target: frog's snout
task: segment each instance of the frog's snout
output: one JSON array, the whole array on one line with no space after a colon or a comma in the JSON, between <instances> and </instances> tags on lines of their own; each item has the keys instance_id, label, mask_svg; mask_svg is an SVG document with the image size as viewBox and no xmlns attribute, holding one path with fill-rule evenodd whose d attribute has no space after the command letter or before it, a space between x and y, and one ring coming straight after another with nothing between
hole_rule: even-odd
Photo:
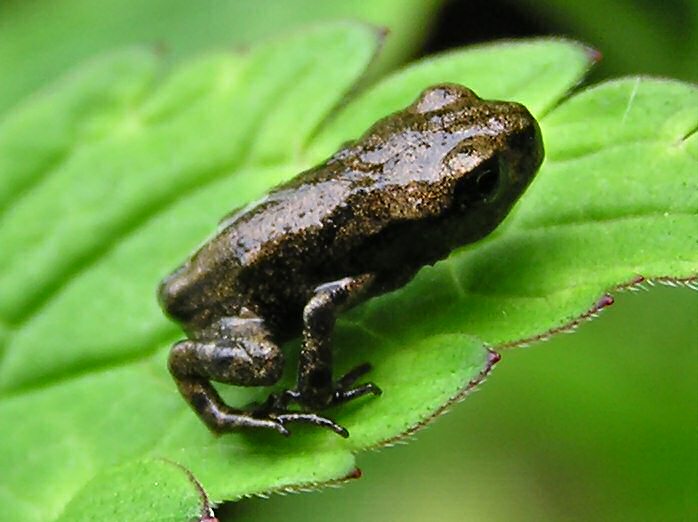
<instances>
[{"instance_id":1,"label":"frog's snout","mask_svg":"<svg viewBox=\"0 0 698 522\"><path fill-rule=\"evenodd\" d=\"M522 110L526 112L522 116L522 125L512 132L507 137L507 150L509 151L510 165L509 172L516 184L523 184L525 188L535 175L543 161L544 157L544 149L542 135L540 128L536 121L525 108L521 105Z\"/></svg>"}]
</instances>

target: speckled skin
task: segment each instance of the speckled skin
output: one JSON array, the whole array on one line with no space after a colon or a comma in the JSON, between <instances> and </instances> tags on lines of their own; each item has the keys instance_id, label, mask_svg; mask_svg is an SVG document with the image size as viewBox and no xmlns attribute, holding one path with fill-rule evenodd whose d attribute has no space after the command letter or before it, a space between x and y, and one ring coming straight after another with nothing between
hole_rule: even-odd
<instances>
[{"instance_id":1,"label":"speckled skin","mask_svg":"<svg viewBox=\"0 0 698 522\"><path fill-rule=\"evenodd\" d=\"M265 198L224 218L217 234L160 285L160 302L169 316L182 324L189 338L173 346L169 367L183 395L213 432L223 432L245 427L271 428L288 435L287 423L306 422L327 427L346 437L345 429L317 413L324 408L369 393L381 393L374 384L351 386L369 368L366 364L333 382L330 339L336 313L368 298L398 288L410 280L421 267L446 257L451 250L486 236L502 221L534 176L544 156L538 123L520 103L485 101L460 85L444 84L426 89L412 105L377 122L361 138L343 147L327 161L271 191ZM279 379L284 364L279 344L302 333L303 341L296 389L271 396L267 403L252 411L236 410L224 404L209 380L245 386L270 385Z\"/></svg>"}]
</instances>

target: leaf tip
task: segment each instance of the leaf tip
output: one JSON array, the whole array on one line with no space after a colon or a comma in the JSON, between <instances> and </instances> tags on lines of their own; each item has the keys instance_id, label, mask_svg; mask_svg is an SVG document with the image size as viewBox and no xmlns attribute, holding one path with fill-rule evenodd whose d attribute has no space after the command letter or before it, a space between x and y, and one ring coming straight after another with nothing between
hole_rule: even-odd
<instances>
[{"instance_id":1,"label":"leaf tip","mask_svg":"<svg viewBox=\"0 0 698 522\"><path fill-rule=\"evenodd\" d=\"M158 459L177 468L183 472L196 491L199 497L201 502L199 522L218 522L218 521L213 510L213 505L202 483L199 481L191 470L178 462L165 458L160 458Z\"/></svg>"},{"instance_id":2,"label":"leaf tip","mask_svg":"<svg viewBox=\"0 0 698 522\"><path fill-rule=\"evenodd\" d=\"M485 370L488 374L493 368L501 359L501 354L491 349L488 349L488 355L487 366Z\"/></svg>"},{"instance_id":3,"label":"leaf tip","mask_svg":"<svg viewBox=\"0 0 698 522\"><path fill-rule=\"evenodd\" d=\"M599 63L603 58L603 53L599 50L593 47L584 44L583 49L586 54L592 65Z\"/></svg>"},{"instance_id":4,"label":"leaf tip","mask_svg":"<svg viewBox=\"0 0 698 522\"><path fill-rule=\"evenodd\" d=\"M361 478L363 474L361 469L357 467L354 468L354 469L350 471L347 475L344 476L342 480L354 480L359 479Z\"/></svg>"}]
</instances>

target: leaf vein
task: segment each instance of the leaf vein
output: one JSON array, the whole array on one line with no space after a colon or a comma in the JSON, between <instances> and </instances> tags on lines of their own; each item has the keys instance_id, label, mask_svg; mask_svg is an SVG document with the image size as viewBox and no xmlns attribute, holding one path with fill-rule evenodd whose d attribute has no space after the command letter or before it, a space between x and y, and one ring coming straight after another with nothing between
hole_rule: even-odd
<instances>
[{"instance_id":1,"label":"leaf vein","mask_svg":"<svg viewBox=\"0 0 698 522\"><path fill-rule=\"evenodd\" d=\"M42 292L37 293L35 299L31 300L25 308L12 323L20 330L35 315L43 309L59 295L75 279L110 253L124 240L135 233L146 223L176 205L196 191L204 189L226 175L237 176L255 166L248 161L253 148L253 144L263 126L272 115L266 114L254 122L246 136L248 143L240 148L245 152L241 155L215 167L210 167L197 176L187 176L187 182L177 194L164 196L146 205L127 216L123 216L121 222L116 225L109 234L105 234L102 241L97 241L60 270L54 272L52 281L45 285ZM295 78L304 74L306 67L296 69L294 76L285 79L293 83ZM282 99L286 92L281 84L278 88L282 94L277 98ZM277 165L284 163L278 160Z\"/></svg>"}]
</instances>

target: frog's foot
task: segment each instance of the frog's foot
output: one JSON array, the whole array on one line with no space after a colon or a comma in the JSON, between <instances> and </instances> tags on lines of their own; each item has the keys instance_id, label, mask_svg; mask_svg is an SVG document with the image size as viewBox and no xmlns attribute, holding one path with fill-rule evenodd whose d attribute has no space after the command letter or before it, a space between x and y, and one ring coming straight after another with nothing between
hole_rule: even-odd
<instances>
[{"instance_id":1,"label":"frog's foot","mask_svg":"<svg viewBox=\"0 0 698 522\"><path fill-rule=\"evenodd\" d=\"M215 413L216 425L209 423L213 432L218 434L237 431L242 428L271 429L285 436L291 436L291 431L286 426L290 423L305 423L328 428L345 438L349 435L347 430L333 421L312 413L288 412L267 412L261 415L256 412L250 414L223 407Z\"/></svg>"},{"instance_id":2,"label":"frog's foot","mask_svg":"<svg viewBox=\"0 0 698 522\"><path fill-rule=\"evenodd\" d=\"M339 379L336 383L334 388L329 406L337 405L370 394L377 396L382 395L382 390L375 384L371 382L352 387L358 379L370 371L372 367L369 363L365 363L352 369Z\"/></svg>"},{"instance_id":3,"label":"frog's foot","mask_svg":"<svg viewBox=\"0 0 698 522\"><path fill-rule=\"evenodd\" d=\"M286 411L281 413L273 412L268 412L264 413L268 420L279 424L283 428L285 436L291 434L285 426L289 423L301 423L310 424L321 427L327 428L344 438L348 437L349 433L345 428L328 418L312 413Z\"/></svg>"},{"instance_id":4,"label":"frog's foot","mask_svg":"<svg viewBox=\"0 0 698 522\"><path fill-rule=\"evenodd\" d=\"M251 412L251 416L257 419L261 422L269 422L277 424L280 428L284 430L286 435L290 434L286 428L286 424L291 423L303 423L328 428L344 438L349 436L348 431L343 427L330 419L308 411L298 411L288 408L291 402L299 402L299 395L297 391L293 390L284 390L280 392L271 394L263 404L255 403L249 405Z\"/></svg>"},{"instance_id":5,"label":"frog's foot","mask_svg":"<svg viewBox=\"0 0 698 522\"><path fill-rule=\"evenodd\" d=\"M283 415L289 415L289 421L307 422L318 425L329 427L338 434L345 436L346 430L329 419L308 412L316 408L316 403L305 400L301 392L295 389L288 389L270 395L264 404L257 407L254 414L271 417ZM373 383L367 383L353 387L356 381L371 370L371 364L365 363L350 370L336 382L327 400L323 401L325 408L335 406L369 394L378 396L382 393L381 389ZM296 412L290 409L291 403L300 406L302 413ZM301 416L308 416L308 419L302 419Z\"/></svg>"}]
</instances>

